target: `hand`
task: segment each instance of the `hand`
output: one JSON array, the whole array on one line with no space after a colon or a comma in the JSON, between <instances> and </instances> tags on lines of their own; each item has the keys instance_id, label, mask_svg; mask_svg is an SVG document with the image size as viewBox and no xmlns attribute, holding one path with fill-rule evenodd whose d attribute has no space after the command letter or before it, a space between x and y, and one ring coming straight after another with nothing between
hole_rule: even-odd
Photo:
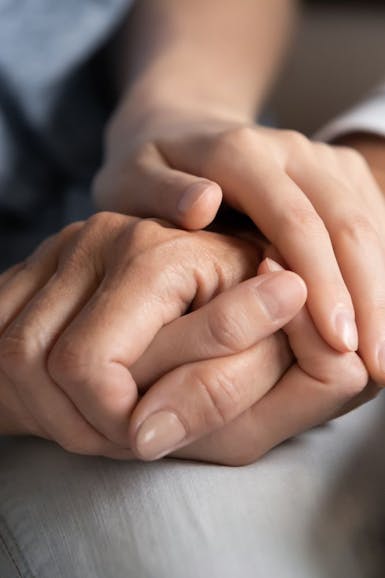
<instances>
[{"instance_id":1,"label":"hand","mask_svg":"<svg viewBox=\"0 0 385 578\"><path fill-rule=\"evenodd\" d=\"M365 133L355 133L351 134L348 134L336 141L336 144L351 148L359 152L366 161L383 194L385 194L385 138L383 137Z\"/></svg>"},{"instance_id":2,"label":"hand","mask_svg":"<svg viewBox=\"0 0 385 578\"><path fill-rule=\"evenodd\" d=\"M106 162L95 182L95 196L100 205L141 215L163 216L185 227L194 229L207 225L214 217L223 196L230 205L248 214L268 239L282 254L288 266L304 279L309 290L308 309L321 335L333 348L342 352L356 350L358 342L356 323L359 331L359 351L373 379L381 384L385 384L385 280L384 239L385 207L383 195L361 155L348 147L335 147L309 141L299 133L249 126L236 120L202 116L181 109L145 111L141 115L131 108L128 101L116 114L108 133Z\"/></svg>"},{"instance_id":3,"label":"hand","mask_svg":"<svg viewBox=\"0 0 385 578\"><path fill-rule=\"evenodd\" d=\"M132 430L137 432L137 443L133 447L136 456L146 459L155 459L167 453L165 445L160 453L161 445L172 442L173 427L178 435L183 433L178 423L184 424L185 436L170 455L177 458L192 459L234 466L252 463L276 445L300 433L349 411L374 397L380 388L369 382L366 370L357 353L340 353L329 347L319 335L307 311L304 307L284 329L296 359L294 364L285 372L288 363L283 346L278 357L278 334L264 343L262 358L261 344L245 352L236 353L229 358L219 359L209 368L207 362L196 362L194 371L185 366L170 373L175 379L166 381L161 379L144 396L134 411L132 418ZM276 364L279 358L283 365L276 369L281 376L275 387L269 390L263 398L253 403L239 417L227 423L233 412L233 404L244 396L245 387L251 392L260 390L260 381L272 363ZM177 344L189 320L184 316L176 322L161 330L144 356L151 355L152 361L164 359ZM210 392L211 413L204 412L196 394L202 390ZM260 273L282 269L268 258L261 264ZM200 434L212 422L224 423L223 427L202 438ZM217 404L221 389L230 394L231 403ZM171 412L164 427L155 415L160 415L165 419L165 410ZM232 331L230 323L225 335L233 335L236 323ZM191 320L195 316L198 322L200 311L191 314ZM237 351L237 339L233 343L233 352ZM213 352L220 354L219 350L214 347Z\"/></svg>"},{"instance_id":4,"label":"hand","mask_svg":"<svg viewBox=\"0 0 385 578\"><path fill-rule=\"evenodd\" d=\"M282 272L255 277L259 252L253 244L208 232L185 233L149 220L145 221L117 214L100 213L83 223L76 223L42 244L28 260L0 276L0 433L5 434L31 434L53 440L69 451L85 454L97 454L120 458L130 457L132 440L129 429L129 418L138 399L137 382L143 388L160 376L155 374L179 368L182 363L205 359L206 370L214 372L219 362L213 358L256 346L255 363L261 364L266 351L270 351L271 366L262 370L257 387L243 389L230 413L233 418L274 385L290 358L280 345L269 344L269 338L298 311L306 299L306 291L301 280L294 273ZM164 326L163 347L167 347L166 337L176 319L177 341L168 354L167 364L157 366L155 338ZM201 405L202 415L214 413L206 391L201 387L194 400ZM140 359L152 342L154 350L146 359L151 362L141 369ZM225 391L218 391L217 404L231 406ZM184 379L194 384L192 365L184 369ZM175 386L175 377L172 373L161 378L163 384ZM179 318L190 308L199 310L182 318L184 331L180 331ZM219 424L210 419L203 429L206 433Z\"/></svg>"}]
</instances>

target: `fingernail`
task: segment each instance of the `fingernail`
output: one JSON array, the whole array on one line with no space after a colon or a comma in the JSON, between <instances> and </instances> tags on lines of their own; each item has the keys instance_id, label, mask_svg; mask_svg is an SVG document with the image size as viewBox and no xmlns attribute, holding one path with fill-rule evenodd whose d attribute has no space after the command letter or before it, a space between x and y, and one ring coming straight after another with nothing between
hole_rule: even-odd
<instances>
[{"instance_id":1,"label":"fingernail","mask_svg":"<svg viewBox=\"0 0 385 578\"><path fill-rule=\"evenodd\" d=\"M266 257L265 260L265 262L270 272L275 272L284 270L282 266L272 259L268 257Z\"/></svg>"},{"instance_id":2,"label":"fingernail","mask_svg":"<svg viewBox=\"0 0 385 578\"><path fill-rule=\"evenodd\" d=\"M189 212L192 208L200 199L207 191L211 183L207 183L203 181L193 183L193 184L187 187L179 201L177 207L178 212L184 214Z\"/></svg>"},{"instance_id":3,"label":"fingernail","mask_svg":"<svg viewBox=\"0 0 385 578\"><path fill-rule=\"evenodd\" d=\"M349 311L340 311L336 313L334 322L336 331L346 348L350 351L356 351L358 347L358 334L357 327L355 322L354 317Z\"/></svg>"},{"instance_id":4,"label":"fingernail","mask_svg":"<svg viewBox=\"0 0 385 578\"><path fill-rule=\"evenodd\" d=\"M381 372L385 374L385 342L383 342L378 348L377 355L377 359L379 368Z\"/></svg>"},{"instance_id":5,"label":"fingernail","mask_svg":"<svg viewBox=\"0 0 385 578\"><path fill-rule=\"evenodd\" d=\"M306 293L306 287L302 279L293 273L285 271L281 271L268 276L261 284L257 285L256 290L258 296L268 316L275 321L282 319L291 315L301 306L305 299Z\"/></svg>"},{"instance_id":6,"label":"fingernail","mask_svg":"<svg viewBox=\"0 0 385 578\"><path fill-rule=\"evenodd\" d=\"M136 447L141 457L146 460L155 460L165 455L174 449L186 436L186 430L176 414L168 411L159 411L146 419L140 427L136 437Z\"/></svg>"}]
</instances>

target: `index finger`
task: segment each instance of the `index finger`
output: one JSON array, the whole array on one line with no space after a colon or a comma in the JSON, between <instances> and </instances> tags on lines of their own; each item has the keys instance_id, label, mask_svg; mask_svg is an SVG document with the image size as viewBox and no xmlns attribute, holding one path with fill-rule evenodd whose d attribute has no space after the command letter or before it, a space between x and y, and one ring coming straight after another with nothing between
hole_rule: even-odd
<instances>
[{"instance_id":1,"label":"index finger","mask_svg":"<svg viewBox=\"0 0 385 578\"><path fill-rule=\"evenodd\" d=\"M311 428L322 424L372 397L375 392L366 386L368 377L364 366L356 353L338 353L327 345L319 335L305 307L284 329L289 338L290 344L298 362L289 369L275 386L261 399L227 426L175 452L172 456L236 466L253 463L276 445Z\"/></svg>"},{"instance_id":2,"label":"index finger","mask_svg":"<svg viewBox=\"0 0 385 578\"><path fill-rule=\"evenodd\" d=\"M225 133L218 141L197 139L193 142L173 144L168 142L161 145L176 166L210 179L221 186L226 201L249 216L264 234L278 249L291 269L300 275L305 281L309 291L308 302L309 310L324 339L334 348L341 351L355 351L359 345L352 301L339 267L327 229L310 201L302 190L286 173L281 162L276 161L273 150L264 148L252 128L241 128Z\"/></svg>"},{"instance_id":3,"label":"index finger","mask_svg":"<svg viewBox=\"0 0 385 578\"><path fill-rule=\"evenodd\" d=\"M234 289L217 297L218 308L208 305L200 318L196 316L195 320L203 326L196 331L207 344L207 329L215 327L209 321L209 310L215 310L221 319L230 318L231 322L219 323L219 333L224 339L217 349L226 355L232 349L237 348L233 344L233 335L241 336L242 344L247 349L241 353L188 364L165 375L146 393L133 412L131 423L132 449L140 458L150 460L159 458L178 447L184 446L233 420L250 406L275 384L280 367L266 363L264 354L257 356L256 347L264 345L262 340L282 327L302 306L306 298L305 286L298 276L287 271L270 275L265 275L246 281ZM265 365L264 380L259 381L255 379L256 356L261 366Z\"/></svg>"}]
</instances>

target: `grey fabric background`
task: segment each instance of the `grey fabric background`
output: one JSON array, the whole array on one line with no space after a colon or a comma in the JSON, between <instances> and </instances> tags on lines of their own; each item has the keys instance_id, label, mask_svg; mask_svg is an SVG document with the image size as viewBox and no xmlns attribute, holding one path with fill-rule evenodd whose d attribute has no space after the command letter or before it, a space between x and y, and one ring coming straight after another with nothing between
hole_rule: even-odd
<instances>
[{"instance_id":1,"label":"grey fabric background","mask_svg":"<svg viewBox=\"0 0 385 578\"><path fill-rule=\"evenodd\" d=\"M383 578L385 565L385 455L383 449L385 434L385 397L380 398L327 426L315 429L277 448L254 465L241 468L232 468L172 460L150 464L115 462L111 460L70 455L53 444L34 439L4 440L0 445L0 534L6 546L0 552L0 577L6 578L171 578Z\"/></svg>"}]
</instances>

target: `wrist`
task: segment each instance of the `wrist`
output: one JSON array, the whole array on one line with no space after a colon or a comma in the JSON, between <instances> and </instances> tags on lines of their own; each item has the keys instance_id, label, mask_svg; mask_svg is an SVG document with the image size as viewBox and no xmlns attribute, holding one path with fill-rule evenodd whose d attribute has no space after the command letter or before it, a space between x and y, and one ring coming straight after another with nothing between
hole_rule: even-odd
<instances>
[{"instance_id":1,"label":"wrist","mask_svg":"<svg viewBox=\"0 0 385 578\"><path fill-rule=\"evenodd\" d=\"M253 122L261 104L257 100L241 96L241 90L237 99L227 93L224 83L214 79L210 84L199 79L191 78L187 79L183 76L174 74L170 71L161 73L153 71L146 71L129 84L122 94L118 110L124 110L126 115L138 118L169 111L180 113L187 111L192 115L199 117L207 116L221 118L232 118L240 122Z\"/></svg>"},{"instance_id":2,"label":"wrist","mask_svg":"<svg viewBox=\"0 0 385 578\"><path fill-rule=\"evenodd\" d=\"M185 133L203 129L205 132L231 126L254 124L254 116L240 107L231 106L213 94L206 97L201 94L188 94L182 89L172 91L167 87L157 88L157 84L152 78L151 82L138 82L131 86L123 95L107 126L106 135L107 151L113 151L116 144L123 142L134 142L150 140L160 135L171 135L179 132L182 126Z\"/></svg>"}]
</instances>

